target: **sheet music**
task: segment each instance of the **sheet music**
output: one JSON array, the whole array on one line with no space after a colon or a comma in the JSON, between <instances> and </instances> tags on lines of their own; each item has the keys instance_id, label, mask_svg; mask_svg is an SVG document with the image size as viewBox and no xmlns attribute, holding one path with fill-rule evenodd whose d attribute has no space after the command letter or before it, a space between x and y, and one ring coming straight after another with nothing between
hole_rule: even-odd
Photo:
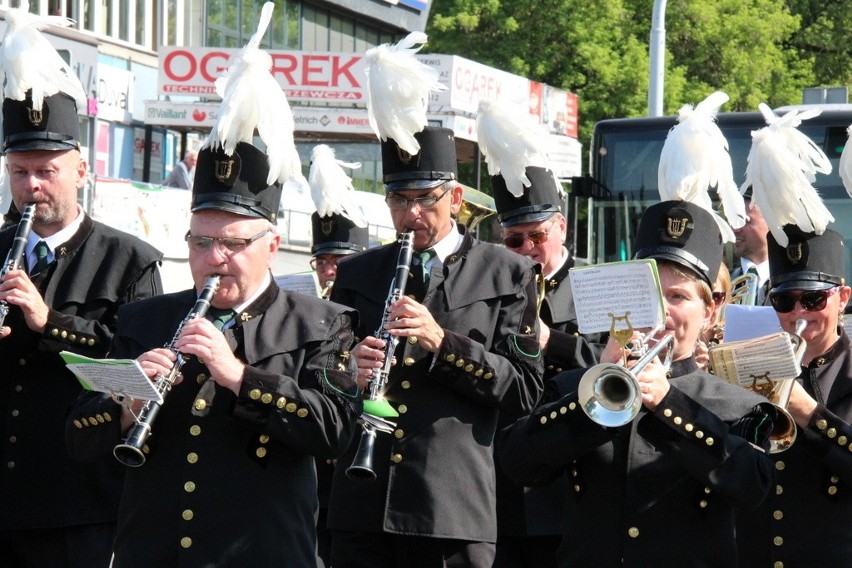
<instances>
[{"instance_id":1,"label":"sheet music","mask_svg":"<svg viewBox=\"0 0 852 568\"><path fill-rule=\"evenodd\" d=\"M709 355L714 374L727 381L748 388L752 387L756 380L758 384L773 381L796 378L799 374L800 370L790 337L787 333L782 332L762 337L734 342L727 342L711 347Z\"/></svg>"},{"instance_id":2,"label":"sheet music","mask_svg":"<svg viewBox=\"0 0 852 568\"><path fill-rule=\"evenodd\" d=\"M730 304L726 306L725 317L725 330L724 339L725 343L768 336L782 331L781 327L774 309L768 306L746 306L735 304Z\"/></svg>"},{"instance_id":3,"label":"sheet music","mask_svg":"<svg viewBox=\"0 0 852 568\"><path fill-rule=\"evenodd\" d=\"M134 360L112 359L96 359L90 358L66 351L61 351L60 355L66 363L66 367L74 374L85 389L108 393L114 397L121 397L145 400L152 400L162 403L163 399L161 394L145 374L138 362Z\"/></svg>"},{"instance_id":4,"label":"sheet music","mask_svg":"<svg viewBox=\"0 0 852 568\"><path fill-rule=\"evenodd\" d=\"M613 323L609 314L622 318L628 311L630 324L636 329L655 328L664 322L664 307L656 262L652 259L644 259L570 268L569 274L579 331L583 333L593 333L609 331Z\"/></svg>"},{"instance_id":5,"label":"sheet music","mask_svg":"<svg viewBox=\"0 0 852 568\"><path fill-rule=\"evenodd\" d=\"M302 273L274 276L275 283L282 289L315 297L321 297L321 291L316 273L312 271Z\"/></svg>"}]
</instances>

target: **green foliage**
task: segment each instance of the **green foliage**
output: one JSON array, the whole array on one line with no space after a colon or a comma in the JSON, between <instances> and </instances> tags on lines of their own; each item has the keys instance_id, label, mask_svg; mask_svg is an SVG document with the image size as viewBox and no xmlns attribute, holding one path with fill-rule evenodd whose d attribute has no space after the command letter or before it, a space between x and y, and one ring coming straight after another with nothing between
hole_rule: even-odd
<instances>
[{"instance_id":1,"label":"green foliage","mask_svg":"<svg viewBox=\"0 0 852 568\"><path fill-rule=\"evenodd\" d=\"M580 141L587 145L593 123L604 118L646 116L649 63L648 50L653 0L433 0L428 28L430 52L454 54L574 92L580 97ZM818 85L849 85L852 81L852 45L848 40L852 31L852 0L671 0L667 2L664 112L672 115L684 103L698 103L714 90L724 90L732 99L722 110L756 110L759 101L775 106L800 103L802 87Z\"/></svg>"}]
</instances>

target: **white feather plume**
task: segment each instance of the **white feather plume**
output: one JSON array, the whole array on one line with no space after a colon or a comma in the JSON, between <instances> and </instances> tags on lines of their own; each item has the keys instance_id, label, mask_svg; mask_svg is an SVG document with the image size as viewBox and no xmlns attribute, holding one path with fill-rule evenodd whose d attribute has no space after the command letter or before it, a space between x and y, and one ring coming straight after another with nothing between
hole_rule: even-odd
<instances>
[{"instance_id":1,"label":"white feather plume","mask_svg":"<svg viewBox=\"0 0 852 568\"><path fill-rule=\"evenodd\" d=\"M265 2L257 29L241 52L231 60L228 70L215 81L216 91L222 98L218 121L204 146L213 148L220 145L226 154L231 155L239 142L252 143L255 128L266 145L270 169L267 183L282 183L288 179L302 177L301 166L293 135L295 127L292 111L283 91L270 73L272 61L268 53L259 48L260 42L271 20L274 7L274 2Z\"/></svg>"},{"instance_id":2,"label":"white feather plume","mask_svg":"<svg viewBox=\"0 0 852 568\"><path fill-rule=\"evenodd\" d=\"M767 105L761 103L759 107L768 125L752 133L752 145L749 154L745 181L741 187L742 193L751 185L753 194L752 199L759 207L772 235L781 246L786 246L789 241L782 227L787 224L797 224L802 231L822 234L828 225L834 218L825 206L813 185L816 173L828 174L833 170L830 161L818 146L805 135L796 129L802 121L819 115L819 109L802 112L792 110L779 118Z\"/></svg>"},{"instance_id":3,"label":"white feather plume","mask_svg":"<svg viewBox=\"0 0 852 568\"><path fill-rule=\"evenodd\" d=\"M44 98L63 92L75 99L78 109L86 109L86 94L78 78L46 38L39 30L49 25L68 27L73 22L65 17L55 16L41 16L29 13L29 1L23 0L19 9L9 9L6 13L7 28L0 46L0 85L4 85L3 90L3 97L21 101L25 100L28 91L32 90L33 109L41 110Z\"/></svg>"},{"instance_id":4,"label":"white feather plume","mask_svg":"<svg viewBox=\"0 0 852 568\"><path fill-rule=\"evenodd\" d=\"M365 58L367 69L367 106L370 125L381 140L393 139L403 150L413 155L419 152L421 146L413 136L424 129L427 124L427 110L430 91L443 91L447 88L438 81L439 71L416 60L415 55L427 41L427 35L421 32L413 32L394 45L384 44L366 51Z\"/></svg>"},{"instance_id":5,"label":"white feather plume","mask_svg":"<svg viewBox=\"0 0 852 568\"><path fill-rule=\"evenodd\" d=\"M746 214L743 199L734 180L732 165L728 150L728 143L715 121L719 108L730 99L724 92L716 91L695 107L686 104L679 110L678 123L669 131L661 153L658 172L658 186L662 200L681 200L693 203L712 213L718 224L725 242L733 242L735 237L730 227L739 228L745 224ZM710 187L715 187L722 203L727 222L714 211L708 191Z\"/></svg>"},{"instance_id":6,"label":"white feather plume","mask_svg":"<svg viewBox=\"0 0 852 568\"><path fill-rule=\"evenodd\" d=\"M525 187L529 187L531 183L526 174L527 166L549 168L549 160L544 146L542 133L526 111L491 99L482 99L479 104L476 122L477 139L486 161L490 175L502 175L508 191L516 197L522 197ZM554 173L554 182L562 195L562 187Z\"/></svg>"},{"instance_id":7,"label":"white feather plume","mask_svg":"<svg viewBox=\"0 0 852 568\"><path fill-rule=\"evenodd\" d=\"M849 196L852 197L852 124L847 129L847 141L841 154L838 167L840 177Z\"/></svg>"},{"instance_id":8,"label":"white feather plume","mask_svg":"<svg viewBox=\"0 0 852 568\"><path fill-rule=\"evenodd\" d=\"M311 195L319 216L323 217L339 214L348 218L358 227L367 227L368 222L365 214L354 198L354 189L351 179L342 168L360 168L361 164L344 162L336 159L334 149L326 145L322 144L314 147L311 154L311 165L308 179L311 189Z\"/></svg>"}]
</instances>

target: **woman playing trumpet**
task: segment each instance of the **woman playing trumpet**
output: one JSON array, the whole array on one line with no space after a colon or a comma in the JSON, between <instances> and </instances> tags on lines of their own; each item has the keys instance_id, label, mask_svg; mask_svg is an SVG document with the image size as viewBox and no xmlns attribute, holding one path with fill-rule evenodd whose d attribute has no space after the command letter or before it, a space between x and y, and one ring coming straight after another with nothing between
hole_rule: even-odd
<instances>
[{"instance_id":1,"label":"woman playing trumpet","mask_svg":"<svg viewBox=\"0 0 852 568\"><path fill-rule=\"evenodd\" d=\"M789 225L783 229L790 242L785 248L769 235L771 285L769 300L784 330L793 334L797 319L807 323L801 336L806 343L799 380L794 383L787 407L798 428L797 440L788 451L774 456L777 484L767 500L758 510L739 514L737 532L741 566L845 566L852 557L852 486L852 426L852 348L841 323L842 315L852 292L843 280L845 253L843 240L835 231L827 230L821 235L802 232L797 226Z\"/></svg>"},{"instance_id":2,"label":"woman playing trumpet","mask_svg":"<svg viewBox=\"0 0 852 568\"><path fill-rule=\"evenodd\" d=\"M622 427L605 427L592 420L581 409L578 393L584 371L563 373L548 382L544 395L535 411L502 432L497 455L508 474L518 483L541 484L567 469L573 489L568 497L564 537L559 550L559 566L667 566L680 565L729 566L735 553L734 512L737 507L755 507L764 499L772 481L771 462L764 450L775 409L760 398L698 370L693 354L702 328L708 325L715 308L709 283L714 282L722 253L721 237L715 221L707 211L690 203L669 201L650 207L641 219L634 258L655 258L658 264L666 311L665 333L672 335L672 364L668 372L656 357L636 374L643 408ZM622 355L612 342L603 355L613 361Z\"/></svg>"}]
</instances>

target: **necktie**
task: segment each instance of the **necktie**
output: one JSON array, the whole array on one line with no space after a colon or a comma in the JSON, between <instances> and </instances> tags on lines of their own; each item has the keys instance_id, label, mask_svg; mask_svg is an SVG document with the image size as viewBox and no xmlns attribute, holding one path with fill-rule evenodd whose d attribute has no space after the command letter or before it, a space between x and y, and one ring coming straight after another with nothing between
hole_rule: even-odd
<instances>
[{"instance_id":1,"label":"necktie","mask_svg":"<svg viewBox=\"0 0 852 568\"><path fill-rule=\"evenodd\" d=\"M431 260L435 255L434 250L430 248L424 251L417 253L418 258L422 273L422 282L428 286L428 282L430 277L430 271L428 265Z\"/></svg>"},{"instance_id":2,"label":"necktie","mask_svg":"<svg viewBox=\"0 0 852 568\"><path fill-rule=\"evenodd\" d=\"M231 309L225 309L215 308L211 306L207 311L208 318L220 332L225 326L229 322L236 316L235 312Z\"/></svg>"},{"instance_id":3,"label":"necktie","mask_svg":"<svg viewBox=\"0 0 852 568\"><path fill-rule=\"evenodd\" d=\"M204 416L209 413L216 392L215 388L216 382L208 377L201 386L192 407L192 414L196 416ZM220 332L237 314L231 309L223 309L211 307L208 308L207 317Z\"/></svg>"},{"instance_id":4,"label":"necktie","mask_svg":"<svg viewBox=\"0 0 852 568\"><path fill-rule=\"evenodd\" d=\"M36 262L30 272L31 275L36 275L41 273L48 265L49 247L44 241L40 241L35 245L34 251L36 258Z\"/></svg>"},{"instance_id":5,"label":"necktie","mask_svg":"<svg viewBox=\"0 0 852 568\"><path fill-rule=\"evenodd\" d=\"M429 271L427 265L435 253L430 248L424 251L416 252L412 264L411 276L409 279L407 287L407 294L413 296L415 300L419 302L423 300L428 289L429 275Z\"/></svg>"}]
</instances>

